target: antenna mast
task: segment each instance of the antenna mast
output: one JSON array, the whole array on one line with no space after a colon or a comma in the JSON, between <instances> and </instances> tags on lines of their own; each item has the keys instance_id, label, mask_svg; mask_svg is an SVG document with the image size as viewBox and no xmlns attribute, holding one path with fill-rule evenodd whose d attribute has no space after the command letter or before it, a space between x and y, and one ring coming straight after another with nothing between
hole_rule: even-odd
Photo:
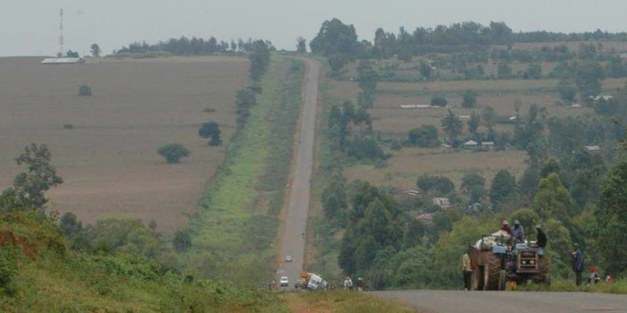
<instances>
[{"instance_id":1,"label":"antenna mast","mask_svg":"<svg viewBox=\"0 0 627 313\"><path fill-rule=\"evenodd\" d=\"M63 10L61 7L60 11L60 15L59 34L59 41L60 49L57 56L59 57L63 57L64 55L64 45L63 26Z\"/></svg>"}]
</instances>

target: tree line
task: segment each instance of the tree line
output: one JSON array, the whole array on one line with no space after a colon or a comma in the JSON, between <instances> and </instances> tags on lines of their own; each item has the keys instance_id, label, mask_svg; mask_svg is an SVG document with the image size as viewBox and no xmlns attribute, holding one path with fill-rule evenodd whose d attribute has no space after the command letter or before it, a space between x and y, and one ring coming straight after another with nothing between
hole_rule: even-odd
<instances>
[{"instance_id":1,"label":"tree line","mask_svg":"<svg viewBox=\"0 0 627 313\"><path fill-rule=\"evenodd\" d=\"M128 55L157 54L181 55L186 56L202 55L247 53L255 50L255 45L258 45L260 40L249 39L245 40L241 39L228 41L216 39L214 36L207 39L192 37L191 39L184 36L177 38L171 38L164 41L160 41L155 44L150 44L146 42L134 42L115 51L114 54L119 56ZM270 50L275 50L270 42L261 40Z\"/></svg>"}]
</instances>

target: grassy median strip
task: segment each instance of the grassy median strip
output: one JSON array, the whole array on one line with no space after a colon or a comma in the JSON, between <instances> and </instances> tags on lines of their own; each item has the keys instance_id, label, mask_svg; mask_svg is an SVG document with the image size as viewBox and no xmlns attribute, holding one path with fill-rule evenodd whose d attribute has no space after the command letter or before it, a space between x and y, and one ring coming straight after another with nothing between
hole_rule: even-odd
<instances>
[{"instance_id":1,"label":"grassy median strip","mask_svg":"<svg viewBox=\"0 0 627 313\"><path fill-rule=\"evenodd\" d=\"M203 274L249 284L259 283L270 276L273 265L274 253L273 245L278 232L280 212L291 159L295 128L300 109L300 97L304 66L301 61L277 56L273 56L269 69L258 85L263 89L257 96L257 104L251 108L247 124L241 129L227 149L227 157L214 183L209 189L205 198L201 200L198 216L191 219L192 240L193 250L186 256L188 265Z\"/></svg>"}]
</instances>

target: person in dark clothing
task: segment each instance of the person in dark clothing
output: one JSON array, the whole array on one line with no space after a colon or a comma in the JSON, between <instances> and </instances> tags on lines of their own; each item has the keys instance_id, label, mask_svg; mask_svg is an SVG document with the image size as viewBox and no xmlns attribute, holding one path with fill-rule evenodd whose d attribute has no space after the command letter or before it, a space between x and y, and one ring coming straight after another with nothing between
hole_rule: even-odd
<instances>
[{"instance_id":1,"label":"person in dark clothing","mask_svg":"<svg viewBox=\"0 0 627 313\"><path fill-rule=\"evenodd\" d=\"M538 253L539 257L543 257L544 255L544 248L546 247L547 241L547 237L545 233L543 232L542 228L543 227L539 224L535 226L537 233L537 237L536 244L538 247Z\"/></svg>"},{"instance_id":2,"label":"person in dark clothing","mask_svg":"<svg viewBox=\"0 0 627 313\"><path fill-rule=\"evenodd\" d=\"M580 286L582 282L582 273L584 269L584 260L583 255L579 248L579 246L576 242L574 245L573 243L572 260L572 270L575 272L576 276L576 286Z\"/></svg>"}]
</instances>

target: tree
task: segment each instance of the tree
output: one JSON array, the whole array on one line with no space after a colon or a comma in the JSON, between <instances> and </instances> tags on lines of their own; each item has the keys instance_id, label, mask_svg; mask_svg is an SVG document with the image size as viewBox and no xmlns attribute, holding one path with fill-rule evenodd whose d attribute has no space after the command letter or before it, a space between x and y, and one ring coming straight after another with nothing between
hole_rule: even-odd
<instances>
[{"instance_id":1,"label":"tree","mask_svg":"<svg viewBox=\"0 0 627 313\"><path fill-rule=\"evenodd\" d=\"M446 106L448 102L446 98L442 96L438 95L436 95L432 97L430 102L431 106L435 106L444 107Z\"/></svg>"},{"instance_id":2,"label":"tree","mask_svg":"<svg viewBox=\"0 0 627 313\"><path fill-rule=\"evenodd\" d=\"M542 78L542 68L540 64L534 63L529 63L527 69L527 74L529 78L534 79L538 79Z\"/></svg>"},{"instance_id":3,"label":"tree","mask_svg":"<svg viewBox=\"0 0 627 313\"><path fill-rule=\"evenodd\" d=\"M589 99L589 97L596 96L600 94L602 90L602 81L605 77L603 69L600 63L593 61L589 61L578 65L576 69L575 76L575 83L580 93L581 99Z\"/></svg>"},{"instance_id":4,"label":"tree","mask_svg":"<svg viewBox=\"0 0 627 313\"><path fill-rule=\"evenodd\" d=\"M474 90L470 89L467 89L462 95L463 100L462 105L462 107L467 108L474 108L477 102L477 94Z\"/></svg>"},{"instance_id":5,"label":"tree","mask_svg":"<svg viewBox=\"0 0 627 313\"><path fill-rule=\"evenodd\" d=\"M177 252L181 253L189 251L191 249L192 243L191 236L188 230L180 230L180 229L176 231L176 232L172 242L174 248Z\"/></svg>"},{"instance_id":6,"label":"tree","mask_svg":"<svg viewBox=\"0 0 627 313\"><path fill-rule=\"evenodd\" d=\"M166 162L169 164L178 163L181 158L190 156L190 150L181 145L177 143L172 143L174 144L169 144L161 146L157 151L158 154L165 158Z\"/></svg>"},{"instance_id":7,"label":"tree","mask_svg":"<svg viewBox=\"0 0 627 313\"><path fill-rule=\"evenodd\" d=\"M305 53L307 52L306 39L301 36L300 35L297 39L297 47L296 51L299 53Z\"/></svg>"},{"instance_id":8,"label":"tree","mask_svg":"<svg viewBox=\"0 0 627 313\"><path fill-rule=\"evenodd\" d=\"M433 191L434 195L446 195L454 191L455 187L453 183L449 178L442 176L436 176L422 175L417 178L416 186L425 193L429 193Z\"/></svg>"},{"instance_id":9,"label":"tree","mask_svg":"<svg viewBox=\"0 0 627 313\"><path fill-rule=\"evenodd\" d=\"M507 170L503 169L498 171L493 180L491 184L490 193L490 198L493 205L495 209L500 210L503 204L516 195L516 186L515 177Z\"/></svg>"},{"instance_id":10,"label":"tree","mask_svg":"<svg viewBox=\"0 0 627 313\"><path fill-rule=\"evenodd\" d=\"M487 106L482 110L481 115L484 125L490 129L496 124L496 115L495 110L491 106Z\"/></svg>"},{"instance_id":11,"label":"tree","mask_svg":"<svg viewBox=\"0 0 627 313\"><path fill-rule=\"evenodd\" d=\"M416 145L420 147L436 147L440 145L438 137L438 132L436 127L432 125L424 125L420 127L410 130L408 137L408 142L412 144Z\"/></svg>"},{"instance_id":12,"label":"tree","mask_svg":"<svg viewBox=\"0 0 627 313\"><path fill-rule=\"evenodd\" d=\"M627 161L623 160L611 170L607 178L602 185L600 199L595 212L596 221L598 225L597 229L598 233L597 236L602 239L598 241L599 249L606 265L608 273L616 274L623 273L627 270L627 250L625 248L627 229L627 212L625 209L625 203L627 203L627 169Z\"/></svg>"},{"instance_id":13,"label":"tree","mask_svg":"<svg viewBox=\"0 0 627 313\"><path fill-rule=\"evenodd\" d=\"M101 52L101 49L99 45L95 43L91 45L90 49L92 56L97 57L99 57Z\"/></svg>"},{"instance_id":14,"label":"tree","mask_svg":"<svg viewBox=\"0 0 627 313\"><path fill-rule=\"evenodd\" d=\"M421 61L419 67L419 72L423 78L428 79L430 79L432 75L433 71L433 70L432 66L428 63L424 61Z\"/></svg>"},{"instance_id":15,"label":"tree","mask_svg":"<svg viewBox=\"0 0 627 313\"><path fill-rule=\"evenodd\" d=\"M91 96L92 94L92 88L89 86L85 84L81 84L79 87L78 95L81 96Z\"/></svg>"},{"instance_id":16,"label":"tree","mask_svg":"<svg viewBox=\"0 0 627 313\"><path fill-rule=\"evenodd\" d=\"M513 74L513 71L511 67L508 63L502 62L498 64L497 71L497 77L501 79L504 79L511 78Z\"/></svg>"},{"instance_id":17,"label":"tree","mask_svg":"<svg viewBox=\"0 0 627 313\"><path fill-rule=\"evenodd\" d=\"M574 201L567 189L565 188L560 179L558 174L552 172L548 177L541 179L538 185L538 191L535 196L533 203L533 208L542 219L554 218L563 222L567 225L570 225L571 216L573 216L579 213L577 209Z\"/></svg>"},{"instance_id":18,"label":"tree","mask_svg":"<svg viewBox=\"0 0 627 313\"><path fill-rule=\"evenodd\" d=\"M341 20L334 18L335 19L324 21L317 35L310 42L310 46L312 53L320 54L327 57L338 55L343 56L346 60L351 60L358 54L359 46L355 29L353 25L344 25Z\"/></svg>"},{"instance_id":19,"label":"tree","mask_svg":"<svg viewBox=\"0 0 627 313\"><path fill-rule=\"evenodd\" d=\"M198 132L199 136L206 139L211 138L209 141L209 145L215 146L223 144L220 137L221 131L218 123L213 121L209 122L206 122L202 124Z\"/></svg>"},{"instance_id":20,"label":"tree","mask_svg":"<svg viewBox=\"0 0 627 313\"><path fill-rule=\"evenodd\" d=\"M462 181L461 190L465 192L469 197L469 202L472 203L480 202L487 193L485 189L485 178L477 173L471 173L463 176Z\"/></svg>"},{"instance_id":21,"label":"tree","mask_svg":"<svg viewBox=\"0 0 627 313\"><path fill-rule=\"evenodd\" d=\"M441 124L443 129L447 134L450 141L451 145L454 145L456 137L461 134L463 128L463 124L461 120L449 109L447 115L441 120Z\"/></svg>"},{"instance_id":22,"label":"tree","mask_svg":"<svg viewBox=\"0 0 627 313\"><path fill-rule=\"evenodd\" d=\"M360 61L357 69L358 71L358 84L363 93L370 94L374 93L376 88L378 79L378 75L376 71L372 67L368 62Z\"/></svg>"},{"instance_id":23,"label":"tree","mask_svg":"<svg viewBox=\"0 0 627 313\"><path fill-rule=\"evenodd\" d=\"M249 55L250 64L250 75L252 80L259 80L266 70L270 62L270 44L262 40L255 40L252 44L252 49Z\"/></svg>"},{"instance_id":24,"label":"tree","mask_svg":"<svg viewBox=\"0 0 627 313\"><path fill-rule=\"evenodd\" d=\"M5 207L4 210L17 209L22 209L26 210L31 209L43 211L48 200L45 196L45 192L54 187L63 183L63 179L57 175L56 170L50 163L51 159L51 154L47 146L48 145L31 143L30 146L25 147L24 152L19 155L16 159L17 165L25 165L28 170L17 175L14 180L13 187L4 191L1 201L3 205L11 205L15 207Z\"/></svg>"},{"instance_id":25,"label":"tree","mask_svg":"<svg viewBox=\"0 0 627 313\"><path fill-rule=\"evenodd\" d=\"M572 104L575 100L577 91L576 87L574 83L571 79L567 78L563 78L558 82L557 87L557 91L561 100L568 104Z\"/></svg>"},{"instance_id":26,"label":"tree","mask_svg":"<svg viewBox=\"0 0 627 313\"><path fill-rule=\"evenodd\" d=\"M348 213L347 215L348 204L345 183L343 176L341 174L337 175L333 175L329 183L323 190L321 197L321 203L325 213L326 218L331 221L338 221L342 226L347 220Z\"/></svg>"},{"instance_id":27,"label":"tree","mask_svg":"<svg viewBox=\"0 0 627 313\"><path fill-rule=\"evenodd\" d=\"M478 135L477 131L479 126L480 126L480 120L481 120L480 116L473 111L471 115L470 114L470 118L467 122L468 129L471 134L476 138Z\"/></svg>"},{"instance_id":28,"label":"tree","mask_svg":"<svg viewBox=\"0 0 627 313\"><path fill-rule=\"evenodd\" d=\"M79 57L79 53L71 50L68 50L66 53L66 57L71 58L77 58Z\"/></svg>"}]
</instances>

